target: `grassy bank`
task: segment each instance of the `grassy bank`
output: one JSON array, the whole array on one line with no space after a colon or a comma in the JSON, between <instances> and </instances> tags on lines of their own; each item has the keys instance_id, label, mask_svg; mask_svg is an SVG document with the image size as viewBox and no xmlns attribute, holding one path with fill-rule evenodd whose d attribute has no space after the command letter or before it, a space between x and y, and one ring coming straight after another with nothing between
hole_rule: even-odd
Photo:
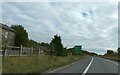
<instances>
[{"instance_id":1,"label":"grassy bank","mask_svg":"<svg viewBox=\"0 0 120 75\"><path fill-rule=\"evenodd\" d=\"M22 57L5 57L3 60L3 64L2 69L3 67L3 73L38 73L43 72L49 70L55 69L56 68L61 67L76 61L80 59L82 59L87 57L89 56L72 56L60 57L45 55L41 55L43 56L38 56Z\"/></svg>"},{"instance_id":2,"label":"grassy bank","mask_svg":"<svg viewBox=\"0 0 120 75\"><path fill-rule=\"evenodd\" d=\"M118 61L120 62L120 57L117 55L106 55L101 57L109 59L113 60Z\"/></svg>"}]
</instances>

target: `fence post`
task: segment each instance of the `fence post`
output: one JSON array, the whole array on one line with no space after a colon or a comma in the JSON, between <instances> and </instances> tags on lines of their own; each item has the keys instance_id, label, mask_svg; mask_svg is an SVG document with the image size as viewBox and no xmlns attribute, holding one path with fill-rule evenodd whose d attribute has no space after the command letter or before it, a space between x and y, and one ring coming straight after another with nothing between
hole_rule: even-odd
<instances>
[{"instance_id":1,"label":"fence post","mask_svg":"<svg viewBox=\"0 0 120 75\"><path fill-rule=\"evenodd\" d=\"M22 52L23 46L21 44L20 48L19 57L23 56L22 55Z\"/></svg>"},{"instance_id":2,"label":"fence post","mask_svg":"<svg viewBox=\"0 0 120 75\"><path fill-rule=\"evenodd\" d=\"M40 47L38 50L38 55L40 55L41 51Z\"/></svg>"},{"instance_id":3,"label":"fence post","mask_svg":"<svg viewBox=\"0 0 120 75\"><path fill-rule=\"evenodd\" d=\"M33 51L33 47L31 47L31 51L30 56L32 55Z\"/></svg>"},{"instance_id":4,"label":"fence post","mask_svg":"<svg viewBox=\"0 0 120 75\"><path fill-rule=\"evenodd\" d=\"M7 45L4 45L3 56L4 58L6 55Z\"/></svg>"}]
</instances>

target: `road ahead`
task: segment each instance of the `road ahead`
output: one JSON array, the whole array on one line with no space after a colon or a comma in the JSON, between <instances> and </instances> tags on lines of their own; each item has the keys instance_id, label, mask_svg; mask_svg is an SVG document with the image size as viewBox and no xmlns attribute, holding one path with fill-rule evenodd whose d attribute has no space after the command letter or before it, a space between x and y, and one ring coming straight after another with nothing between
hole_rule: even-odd
<instances>
[{"instance_id":1,"label":"road ahead","mask_svg":"<svg viewBox=\"0 0 120 75\"><path fill-rule=\"evenodd\" d=\"M95 57L90 57L85 59L84 59L76 62L64 68L56 70L55 73L85 73L82 75L87 75L89 73L98 73L96 74L101 73L103 73L101 74L106 73L117 73L118 75L118 63L114 61L108 60L103 58Z\"/></svg>"}]
</instances>

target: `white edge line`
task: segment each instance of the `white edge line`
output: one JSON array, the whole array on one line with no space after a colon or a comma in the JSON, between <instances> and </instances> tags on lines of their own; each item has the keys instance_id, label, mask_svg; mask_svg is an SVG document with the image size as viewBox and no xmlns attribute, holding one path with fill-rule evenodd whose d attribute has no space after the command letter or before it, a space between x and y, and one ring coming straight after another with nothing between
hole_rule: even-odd
<instances>
[{"instance_id":1,"label":"white edge line","mask_svg":"<svg viewBox=\"0 0 120 75\"><path fill-rule=\"evenodd\" d=\"M93 61L93 56L89 64L85 70L84 71L82 75L85 75L87 72Z\"/></svg>"},{"instance_id":2,"label":"white edge line","mask_svg":"<svg viewBox=\"0 0 120 75\"><path fill-rule=\"evenodd\" d=\"M107 59L106 60L115 64L118 65L118 63L116 63Z\"/></svg>"}]
</instances>

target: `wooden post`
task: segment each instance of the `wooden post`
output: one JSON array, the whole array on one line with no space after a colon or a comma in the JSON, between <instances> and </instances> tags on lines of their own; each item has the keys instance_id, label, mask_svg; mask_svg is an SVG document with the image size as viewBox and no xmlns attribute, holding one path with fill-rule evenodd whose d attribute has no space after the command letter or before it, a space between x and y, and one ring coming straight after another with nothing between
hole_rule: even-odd
<instances>
[{"instance_id":1,"label":"wooden post","mask_svg":"<svg viewBox=\"0 0 120 75\"><path fill-rule=\"evenodd\" d=\"M33 51L33 47L31 47L31 51L30 56L32 55Z\"/></svg>"},{"instance_id":2,"label":"wooden post","mask_svg":"<svg viewBox=\"0 0 120 75\"><path fill-rule=\"evenodd\" d=\"M41 51L40 47L38 50L39 50L38 53L38 55L40 55Z\"/></svg>"},{"instance_id":3,"label":"wooden post","mask_svg":"<svg viewBox=\"0 0 120 75\"><path fill-rule=\"evenodd\" d=\"M3 56L4 58L6 56L7 46L8 45L4 45Z\"/></svg>"},{"instance_id":4,"label":"wooden post","mask_svg":"<svg viewBox=\"0 0 120 75\"><path fill-rule=\"evenodd\" d=\"M22 55L22 52L23 46L21 44L20 48L19 57L23 56Z\"/></svg>"}]
</instances>

